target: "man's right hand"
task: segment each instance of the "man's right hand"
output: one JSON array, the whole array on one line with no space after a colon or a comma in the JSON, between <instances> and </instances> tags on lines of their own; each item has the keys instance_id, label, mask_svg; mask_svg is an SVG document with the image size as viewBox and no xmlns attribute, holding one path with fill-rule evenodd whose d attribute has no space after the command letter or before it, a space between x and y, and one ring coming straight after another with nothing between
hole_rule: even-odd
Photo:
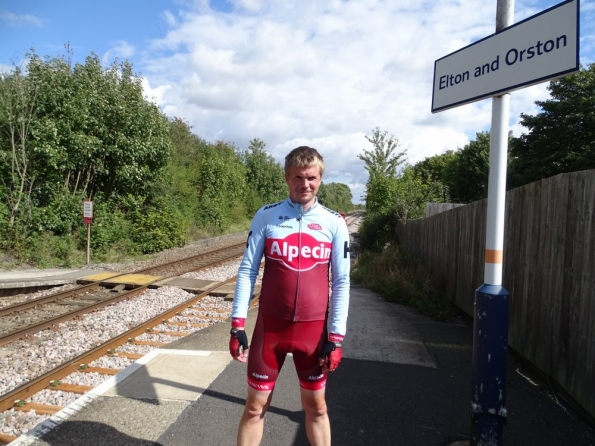
<instances>
[{"instance_id":1,"label":"man's right hand","mask_svg":"<svg viewBox=\"0 0 595 446\"><path fill-rule=\"evenodd\" d=\"M229 350L232 357L236 360L243 363L247 362L249 346L247 336L244 329L232 328L230 332Z\"/></svg>"}]
</instances>

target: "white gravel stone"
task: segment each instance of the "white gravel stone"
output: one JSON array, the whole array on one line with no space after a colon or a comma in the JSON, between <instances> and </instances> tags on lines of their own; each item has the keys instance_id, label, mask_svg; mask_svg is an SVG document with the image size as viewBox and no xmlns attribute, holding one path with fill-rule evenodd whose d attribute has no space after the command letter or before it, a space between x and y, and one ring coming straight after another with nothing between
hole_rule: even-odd
<instances>
[{"instance_id":1,"label":"white gravel stone","mask_svg":"<svg viewBox=\"0 0 595 446\"><path fill-rule=\"evenodd\" d=\"M56 330L48 330L35 334L31 340L14 342L2 347L3 354L0 358L0 393L6 393L87 351L179 304L191 299L193 295L175 287L162 287L149 290L132 300L124 301L85 315L81 319L59 324ZM33 412L16 412L11 409L0 414L0 431L5 434L19 436L50 416L39 416ZM132 264L90 265L89 268L127 272L199 253L197 246L192 245L183 249L171 250L151 260ZM30 402L60 406L66 406L81 396L74 393L46 389L29 398ZM236 275L239 262L235 261L191 275L204 280L223 281ZM75 372L60 381L65 383L96 386L111 376L94 373ZM89 366L122 370L134 362L128 358L104 356L92 362ZM28 295L13 296L11 300L2 300L0 307L40 297L74 287L70 285ZM202 310L221 307L228 308L229 304L219 297L207 297L195 307ZM145 333L135 339L169 343L180 338L175 336ZM125 344L116 351L146 354L156 347ZM200 328L161 324L154 328L161 331L196 332ZM180 321L188 321L180 314L174 318ZM201 251L215 249L207 244ZM245 233L236 239L244 242Z\"/></svg>"}]
</instances>

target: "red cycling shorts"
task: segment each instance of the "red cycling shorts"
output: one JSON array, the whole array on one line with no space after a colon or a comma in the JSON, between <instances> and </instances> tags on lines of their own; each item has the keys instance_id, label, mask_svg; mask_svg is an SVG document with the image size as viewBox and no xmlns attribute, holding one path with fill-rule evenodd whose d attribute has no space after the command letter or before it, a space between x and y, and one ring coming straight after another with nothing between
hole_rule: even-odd
<instances>
[{"instance_id":1,"label":"red cycling shorts","mask_svg":"<svg viewBox=\"0 0 595 446\"><path fill-rule=\"evenodd\" d=\"M287 354L292 354L301 387L310 390L318 390L325 387L327 375L322 373L322 369L319 363L319 355L327 336L326 321L313 321L295 322L270 316L259 312L249 350L247 371L248 375L248 383L253 389L264 391L272 391Z\"/></svg>"}]
</instances>

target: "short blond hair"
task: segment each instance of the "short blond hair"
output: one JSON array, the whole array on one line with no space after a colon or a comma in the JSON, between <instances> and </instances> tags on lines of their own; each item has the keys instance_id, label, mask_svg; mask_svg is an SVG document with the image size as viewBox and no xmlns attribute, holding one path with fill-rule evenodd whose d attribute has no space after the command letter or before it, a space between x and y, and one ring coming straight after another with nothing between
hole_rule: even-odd
<instances>
[{"instance_id":1,"label":"short blond hair","mask_svg":"<svg viewBox=\"0 0 595 446\"><path fill-rule=\"evenodd\" d=\"M319 168L320 177L323 175L325 167L323 158L316 149L306 146L301 146L292 150L285 158L285 164L284 168L286 175L292 166L307 167L315 166Z\"/></svg>"}]
</instances>

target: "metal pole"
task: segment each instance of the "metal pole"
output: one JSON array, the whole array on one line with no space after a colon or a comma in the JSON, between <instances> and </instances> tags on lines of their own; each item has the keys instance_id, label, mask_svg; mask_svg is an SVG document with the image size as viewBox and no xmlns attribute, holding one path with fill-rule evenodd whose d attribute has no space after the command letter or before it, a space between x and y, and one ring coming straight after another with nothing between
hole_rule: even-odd
<instances>
[{"instance_id":1,"label":"metal pole","mask_svg":"<svg viewBox=\"0 0 595 446\"><path fill-rule=\"evenodd\" d=\"M507 417L506 400L506 381L508 330L508 292L502 285L502 273L507 156L510 94L492 98L492 119L490 149L490 166L489 170L484 283L475 293L471 414L471 445L490 446L498 446L502 444L502 429ZM511 25L513 21L514 0L497 0L496 33Z\"/></svg>"},{"instance_id":2,"label":"metal pole","mask_svg":"<svg viewBox=\"0 0 595 446\"><path fill-rule=\"evenodd\" d=\"M86 262L88 266L90 263L90 237L91 225L89 222L87 225L88 228L87 233L87 253Z\"/></svg>"}]
</instances>

